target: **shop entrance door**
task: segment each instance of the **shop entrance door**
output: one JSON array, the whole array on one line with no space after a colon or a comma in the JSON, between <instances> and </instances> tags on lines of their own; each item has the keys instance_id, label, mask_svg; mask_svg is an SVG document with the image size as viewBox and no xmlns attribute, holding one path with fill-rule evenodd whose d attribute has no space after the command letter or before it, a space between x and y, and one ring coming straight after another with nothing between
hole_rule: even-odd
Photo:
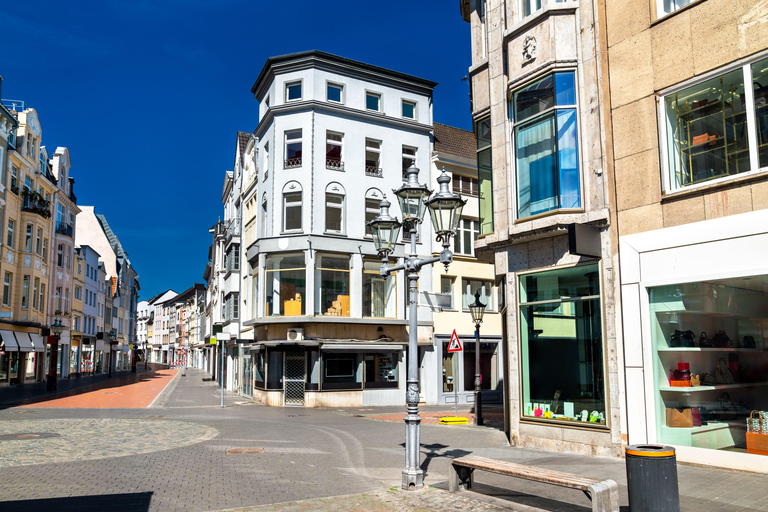
<instances>
[{"instance_id":1,"label":"shop entrance door","mask_svg":"<svg viewBox=\"0 0 768 512\"><path fill-rule=\"evenodd\" d=\"M304 396L306 376L306 372L305 351L285 351L284 376L284 405L304 406Z\"/></svg>"},{"instance_id":2,"label":"shop entrance door","mask_svg":"<svg viewBox=\"0 0 768 512\"><path fill-rule=\"evenodd\" d=\"M243 381L242 394L248 398L252 398L253 390L253 363L252 356L250 352L246 350L244 353L242 360L243 360Z\"/></svg>"}]
</instances>

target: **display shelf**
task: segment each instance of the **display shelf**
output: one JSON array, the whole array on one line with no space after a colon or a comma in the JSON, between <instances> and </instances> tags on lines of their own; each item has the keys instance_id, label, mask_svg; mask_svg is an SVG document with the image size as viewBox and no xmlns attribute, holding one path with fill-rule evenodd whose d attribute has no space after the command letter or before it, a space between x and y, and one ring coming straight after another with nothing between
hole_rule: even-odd
<instances>
[{"instance_id":1,"label":"display shelf","mask_svg":"<svg viewBox=\"0 0 768 512\"><path fill-rule=\"evenodd\" d=\"M664 392L674 392L687 394L703 392L715 390L721 390L745 388L768 386L768 382L754 382L750 383L745 383L723 384L711 386L681 387L659 386L659 391Z\"/></svg>"}]
</instances>

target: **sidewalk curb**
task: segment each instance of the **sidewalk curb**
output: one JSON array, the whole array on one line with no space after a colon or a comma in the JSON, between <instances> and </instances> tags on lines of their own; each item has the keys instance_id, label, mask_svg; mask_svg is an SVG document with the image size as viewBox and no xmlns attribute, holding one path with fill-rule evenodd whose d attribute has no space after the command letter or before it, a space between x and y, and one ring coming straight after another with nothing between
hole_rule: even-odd
<instances>
[{"instance_id":1,"label":"sidewalk curb","mask_svg":"<svg viewBox=\"0 0 768 512\"><path fill-rule=\"evenodd\" d=\"M181 372L177 370L176 374L157 395L150 403L146 408L148 409L153 408L160 408L164 406L167 400L170 395L175 389L180 379ZM162 399L163 403L159 403Z\"/></svg>"}]
</instances>

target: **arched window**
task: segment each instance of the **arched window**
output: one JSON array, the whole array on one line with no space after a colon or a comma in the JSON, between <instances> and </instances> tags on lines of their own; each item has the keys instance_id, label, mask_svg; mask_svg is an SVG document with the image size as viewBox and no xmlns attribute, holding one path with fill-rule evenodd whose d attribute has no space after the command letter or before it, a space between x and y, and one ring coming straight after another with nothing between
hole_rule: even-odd
<instances>
[{"instance_id":1,"label":"arched window","mask_svg":"<svg viewBox=\"0 0 768 512\"><path fill-rule=\"evenodd\" d=\"M344 226L345 192L344 188L340 183L333 182L326 187L325 200L325 231L329 233L344 234Z\"/></svg>"},{"instance_id":2,"label":"arched window","mask_svg":"<svg viewBox=\"0 0 768 512\"><path fill-rule=\"evenodd\" d=\"M283 232L300 232L302 229L302 188L300 184L294 180L285 185L283 189Z\"/></svg>"}]
</instances>

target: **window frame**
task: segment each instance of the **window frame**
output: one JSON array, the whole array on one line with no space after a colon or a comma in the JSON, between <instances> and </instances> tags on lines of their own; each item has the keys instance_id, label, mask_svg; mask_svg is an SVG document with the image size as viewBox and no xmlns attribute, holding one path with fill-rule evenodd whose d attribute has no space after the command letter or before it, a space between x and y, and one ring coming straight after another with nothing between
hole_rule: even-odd
<instances>
[{"instance_id":1,"label":"window frame","mask_svg":"<svg viewBox=\"0 0 768 512\"><path fill-rule=\"evenodd\" d=\"M290 169L303 167L303 129L299 128L298 129L284 130L284 164L283 169ZM300 144L300 150L301 156L288 157L288 148L289 144ZM294 135L298 133L298 139L292 139L289 143L289 135Z\"/></svg>"},{"instance_id":2,"label":"window frame","mask_svg":"<svg viewBox=\"0 0 768 512\"><path fill-rule=\"evenodd\" d=\"M285 83L285 103L300 101L303 99L303 82L300 78L299 80L295 80L289 81ZM299 98L290 98L290 89L298 84L299 90Z\"/></svg>"},{"instance_id":3,"label":"window frame","mask_svg":"<svg viewBox=\"0 0 768 512\"><path fill-rule=\"evenodd\" d=\"M581 158L582 150L580 142L581 131L578 79L578 70L573 68L565 68L550 71L535 77L509 93L509 115L511 126L515 176L514 175L515 201L514 216L515 220L529 219L561 213L584 211L584 182ZM520 131L548 121L552 122L552 154L555 158L556 195L545 200L557 201L557 206L533 212L531 206L535 201L529 196L528 203L528 213L523 215L521 211L521 191L520 182L521 176L519 143ZM562 169L560 165L560 150L559 116L565 112L571 112L575 123L575 173L578 178L578 206L568 207L563 205ZM547 79L552 79L552 104L519 120L517 118L516 103L518 94ZM572 75L574 103L558 104L557 93L557 75ZM528 171L529 191L530 196L531 170L529 165Z\"/></svg>"},{"instance_id":4,"label":"window frame","mask_svg":"<svg viewBox=\"0 0 768 512\"><path fill-rule=\"evenodd\" d=\"M413 100L401 99L401 118L405 119L409 119L415 121L418 119L417 110L418 102ZM405 109L406 105L412 107L413 115L411 116L405 116Z\"/></svg>"},{"instance_id":5,"label":"window frame","mask_svg":"<svg viewBox=\"0 0 768 512\"><path fill-rule=\"evenodd\" d=\"M299 185L298 190L290 189L286 186L283 191L283 212L282 233L299 233L303 232L303 191ZM300 226L297 228L287 228L287 208L299 208L299 222ZM288 203L288 195L296 195L297 193L299 197L299 200Z\"/></svg>"},{"instance_id":6,"label":"window frame","mask_svg":"<svg viewBox=\"0 0 768 512\"><path fill-rule=\"evenodd\" d=\"M331 130L326 130L326 141L325 164L326 169L342 171L344 170L344 133ZM329 157L329 152L333 150L328 147L333 145L333 148L338 148L339 152L339 156L338 160ZM332 139L332 136L341 138L340 140Z\"/></svg>"},{"instance_id":7,"label":"window frame","mask_svg":"<svg viewBox=\"0 0 768 512\"><path fill-rule=\"evenodd\" d=\"M14 245L15 239L14 241L15 231L15 220L10 218L9 217L8 221L6 237L6 244L10 249L14 249Z\"/></svg>"},{"instance_id":8,"label":"window frame","mask_svg":"<svg viewBox=\"0 0 768 512\"><path fill-rule=\"evenodd\" d=\"M402 177L403 181L407 180L407 176L406 172L409 166L404 166L405 160L410 160L412 165L417 166L418 148L413 146L403 145L401 147L401 151L402 173ZM406 153L406 150L413 150L413 155Z\"/></svg>"},{"instance_id":9,"label":"window frame","mask_svg":"<svg viewBox=\"0 0 768 512\"><path fill-rule=\"evenodd\" d=\"M364 155L365 175L373 177L383 177L383 173L381 165L381 158L383 141L366 136L364 144ZM376 161L376 166L368 166L368 154L369 152L377 154ZM378 147L369 144L378 144Z\"/></svg>"},{"instance_id":10,"label":"window frame","mask_svg":"<svg viewBox=\"0 0 768 512\"><path fill-rule=\"evenodd\" d=\"M756 111L756 101L754 93L754 79L751 66L768 59L768 52L764 51L682 82L659 92L657 96L657 117L660 154L660 162L662 178L662 192L667 194L682 193L711 185L725 183L740 178L762 173L768 170L768 165L761 167L759 157ZM670 96L680 93L714 79L721 78L737 70L741 70L744 86L744 96L747 136L747 144L749 151L749 170L739 173L727 175L680 186L673 185L672 171L669 164L670 154L670 148L668 142L668 123L669 117L666 110L666 99Z\"/></svg>"},{"instance_id":11,"label":"window frame","mask_svg":"<svg viewBox=\"0 0 768 512\"><path fill-rule=\"evenodd\" d=\"M479 220L462 216L459 221L455 236L454 247L454 253L458 255L473 257L475 257L474 248L474 242L478 239L480 234L479 227ZM468 231L472 239L468 252L466 247L464 247L464 234ZM471 223L469 229L465 229L465 223L467 222Z\"/></svg>"},{"instance_id":12,"label":"window frame","mask_svg":"<svg viewBox=\"0 0 768 512\"><path fill-rule=\"evenodd\" d=\"M462 305L461 312L469 312L469 308L468 305L474 301L474 294L469 298L466 294L467 283L471 287L470 281L479 282L487 285L485 297L481 296L481 300L485 299L486 305L485 313L493 313L497 312L497 306L495 303L495 283L493 279L485 278L478 278L465 276L461 276L461 287ZM468 301L466 307L464 304L464 298Z\"/></svg>"},{"instance_id":13,"label":"window frame","mask_svg":"<svg viewBox=\"0 0 768 512\"><path fill-rule=\"evenodd\" d=\"M382 94L374 91L366 90L364 99L365 103L365 110L369 112L376 112L380 113L383 112L382 107ZM368 102L369 97L377 99L377 108L373 109L369 107Z\"/></svg>"},{"instance_id":14,"label":"window frame","mask_svg":"<svg viewBox=\"0 0 768 512\"><path fill-rule=\"evenodd\" d=\"M326 101L330 103L338 104L343 105L345 104L345 88L343 84L335 83L337 82L326 81ZM329 98L329 92L331 88L339 89L339 95L340 99L338 101Z\"/></svg>"},{"instance_id":15,"label":"window frame","mask_svg":"<svg viewBox=\"0 0 768 512\"><path fill-rule=\"evenodd\" d=\"M3 290L2 305L9 308L12 295L12 290L13 274L7 271L4 273Z\"/></svg>"},{"instance_id":16,"label":"window frame","mask_svg":"<svg viewBox=\"0 0 768 512\"><path fill-rule=\"evenodd\" d=\"M24 309L29 309L29 295L30 279L30 275L23 275L22 285L21 308Z\"/></svg>"},{"instance_id":17,"label":"window frame","mask_svg":"<svg viewBox=\"0 0 768 512\"><path fill-rule=\"evenodd\" d=\"M346 200L346 195L339 185L339 190L327 190L336 184L330 184L326 190L325 195L324 227L325 233L342 235L346 232L345 228L346 214L345 216ZM339 229L335 230L329 228L329 209L339 210ZM329 196L335 198L340 198L340 203L333 203L329 202Z\"/></svg>"}]
</instances>

